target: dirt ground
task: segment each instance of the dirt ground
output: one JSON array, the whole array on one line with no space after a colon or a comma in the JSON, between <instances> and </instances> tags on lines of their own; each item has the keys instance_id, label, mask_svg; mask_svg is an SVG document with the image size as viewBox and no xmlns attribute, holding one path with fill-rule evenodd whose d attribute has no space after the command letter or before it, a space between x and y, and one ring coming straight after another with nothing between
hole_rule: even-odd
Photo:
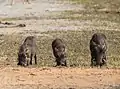
<instances>
[{"instance_id":1,"label":"dirt ground","mask_svg":"<svg viewBox=\"0 0 120 89\"><path fill-rule=\"evenodd\" d=\"M91 69L91 68L87 69L77 68L64 68L46 67L36 68L28 67L30 68L19 67L3 66L1 67L0 68L0 88L3 89L120 89L117 85L119 85L120 79L120 69L99 69L95 68ZM107 21L99 22L94 19L92 21L90 20L83 20L85 21L75 20L55 19L50 19L46 17L48 17L55 16L59 14L59 12L69 10L85 10L83 5L77 5L69 4L65 1L63 5L63 1L57 0L34 0L29 4L24 4L19 1L21 0L16 0L16 1L13 5L9 5L9 0L0 0L1 1L0 6L1 10L0 11L0 15L1 19L3 19L7 18L9 22L18 23L16 24L22 23L26 24L26 27L22 28L12 28L8 26L7 28L2 28L3 25L0 25L0 34L8 34L23 33L26 35L24 36L31 35L42 35L41 32L55 30L81 30L88 29L90 30L97 29L101 28L105 30L115 30L119 29L118 23ZM29 20L23 19L28 16L31 18ZM102 23L107 24L107 28L106 26L101 26ZM21 20L16 20L16 18L24 18ZM35 18L39 16L39 19ZM8 18L13 18L13 21L12 19ZM99 23L100 25L96 25ZM58 12L58 14L55 13ZM95 23L96 26L94 26Z\"/></svg>"},{"instance_id":2,"label":"dirt ground","mask_svg":"<svg viewBox=\"0 0 120 89\"><path fill-rule=\"evenodd\" d=\"M0 82L1 80L0 87L3 89L118 89L116 88L115 87L118 83L119 85L120 79L120 71L119 69L113 70L115 69L90 69L72 68L50 68L46 67L40 68L24 68L20 67L16 68L7 66L9 67L0 68ZM110 88L113 86L114 88Z\"/></svg>"}]
</instances>

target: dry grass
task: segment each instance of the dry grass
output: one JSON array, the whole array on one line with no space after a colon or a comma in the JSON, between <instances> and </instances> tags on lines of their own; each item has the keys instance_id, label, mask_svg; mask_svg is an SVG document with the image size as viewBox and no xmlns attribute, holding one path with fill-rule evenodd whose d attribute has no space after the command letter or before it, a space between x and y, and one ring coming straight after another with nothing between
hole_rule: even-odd
<instances>
[{"instance_id":1,"label":"dry grass","mask_svg":"<svg viewBox=\"0 0 120 89\"><path fill-rule=\"evenodd\" d=\"M59 38L63 39L66 45L67 53L67 58L68 64L69 66L82 67L89 67L90 65L90 56L89 45L89 41L91 38L92 34L96 33L94 32L99 32L104 33L107 37L108 50L107 52L108 66L114 68L119 68L120 66L120 60L119 62L120 54L120 37L120 32L118 31L103 31L98 30L96 31L55 31L45 32L41 33L49 36L39 36L37 37L38 53L38 64L39 62L38 66L54 66L55 64L55 60L53 55L52 52L51 44L53 39L58 38ZM11 65L15 66L17 61L17 53L20 45L25 38L25 37L21 35L17 35L13 34L13 35L6 36L2 35L0 37L1 42L0 47L1 51L0 52L0 56L4 58L5 57L7 61L9 61ZM3 59L2 60L3 62Z\"/></svg>"}]
</instances>

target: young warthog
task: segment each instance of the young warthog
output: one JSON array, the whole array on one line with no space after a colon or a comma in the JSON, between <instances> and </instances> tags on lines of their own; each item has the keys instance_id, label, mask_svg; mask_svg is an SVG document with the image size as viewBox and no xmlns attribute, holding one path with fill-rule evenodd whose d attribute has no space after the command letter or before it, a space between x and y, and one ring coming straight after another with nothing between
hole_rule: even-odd
<instances>
[{"instance_id":1,"label":"young warthog","mask_svg":"<svg viewBox=\"0 0 120 89\"><path fill-rule=\"evenodd\" d=\"M28 36L20 47L18 54L18 65L24 66L28 66L30 62L31 66L32 64L32 59L34 55L35 63L36 65L37 63L36 50L37 46L36 48L36 40L34 36Z\"/></svg>"},{"instance_id":2,"label":"young warthog","mask_svg":"<svg viewBox=\"0 0 120 89\"><path fill-rule=\"evenodd\" d=\"M52 43L52 45L53 53L56 59L57 65L55 66L61 66L59 65L63 66L67 66L66 59L65 46L65 45L62 40L57 38L58 39L55 39Z\"/></svg>"},{"instance_id":3,"label":"young warthog","mask_svg":"<svg viewBox=\"0 0 120 89\"><path fill-rule=\"evenodd\" d=\"M94 66L100 66L100 67L105 64L107 65L106 62L106 55L107 45L105 39L106 41L106 36L104 34L100 33L95 33L92 37L91 41L90 39L90 44L91 58L91 64L92 68Z\"/></svg>"}]
</instances>

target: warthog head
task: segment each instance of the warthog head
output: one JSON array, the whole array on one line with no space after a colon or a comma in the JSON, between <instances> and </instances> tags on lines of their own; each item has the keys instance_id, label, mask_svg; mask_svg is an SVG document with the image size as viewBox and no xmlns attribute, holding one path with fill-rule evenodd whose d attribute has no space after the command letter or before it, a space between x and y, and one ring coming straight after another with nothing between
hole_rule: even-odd
<instances>
[{"instance_id":1,"label":"warthog head","mask_svg":"<svg viewBox=\"0 0 120 89\"><path fill-rule=\"evenodd\" d=\"M24 47L25 48L21 50L18 54L18 62L19 60L18 65L24 66L27 66L28 64L29 59L30 55L29 57L29 51L27 47L26 48Z\"/></svg>"},{"instance_id":2,"label":"warthog head","mask_svg":"<svg viewBox=\"0 0 120 89\"><path fill-rule=\"evenodd\" d=\"M65 47L63 46L59 46L61 47L55 47L55 54L57 55L56 59L57 65L66 66L66 60Z\"/></svg>"}]
</instances>

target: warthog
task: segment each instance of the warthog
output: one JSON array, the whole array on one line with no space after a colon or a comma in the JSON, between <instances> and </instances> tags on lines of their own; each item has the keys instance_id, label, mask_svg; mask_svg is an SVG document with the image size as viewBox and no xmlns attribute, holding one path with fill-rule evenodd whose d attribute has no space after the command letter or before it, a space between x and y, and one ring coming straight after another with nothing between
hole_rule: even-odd
<instances>
[{"instance_id":1,"label":"warthog","mask_svg":"<svg viewBox=\"0 0 120 89\"><path fill-rule=\"evenodd\" d=\"M52 45L53 53L56 59L57 65L55 66L67 66L66 59L65 46L65 45L62 40L57 38L58 39L55 39L52 43Z\"/></svg>"},{"instance_id":2,"label":"warthog","mask_svg":"<svg viewBox=\"0 0 120 89\"><path fill-rule=\"evenodd\" d=\"M100 33L95 33L92 37L91 41L90 39L90 44L91 58L91 64L92 68L94 66L100 66L101 67L103 65L107 65L106 62L106 55L107 45L105 39L106 41L106 36L104 34Z\"/></svg>"},{"instance_id":3,"label":"warthog","mask_svg":"<svg viewBox=\"0 0 120 89\"><path fill-rule=\"evenodd\" d=\"M28 36L20 47L18 54L18 65L24 66L28 66L30 63L32 66L32 60L34 55L35 63L36 65L37 63L36 50L37 46L36 48L36 40L34 36Z\"/></svg>"}]
</instances>

